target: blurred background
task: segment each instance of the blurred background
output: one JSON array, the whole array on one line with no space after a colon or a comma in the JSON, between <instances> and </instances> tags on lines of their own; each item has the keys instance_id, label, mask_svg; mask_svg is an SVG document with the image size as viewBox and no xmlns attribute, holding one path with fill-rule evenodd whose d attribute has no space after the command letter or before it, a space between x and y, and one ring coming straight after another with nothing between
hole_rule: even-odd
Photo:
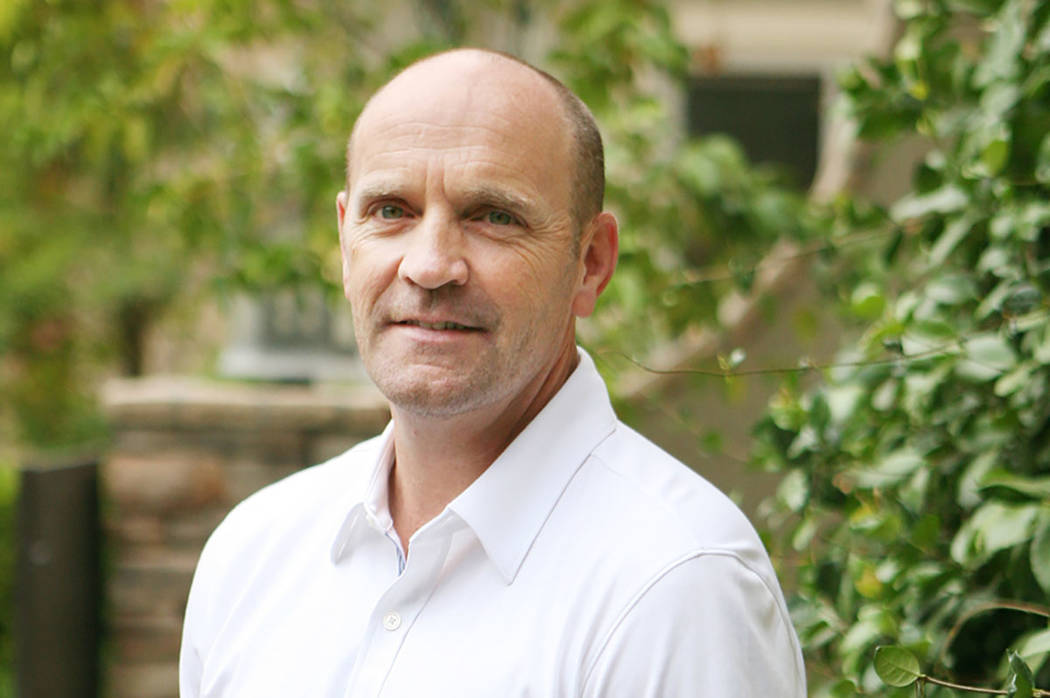
<instances>
[{"instance_id":1,"label":"blurred background","mask_svg":"<svg viewBox=\"0 0 1050 698\"><path fill-rule=\"evenodd\" d=\"M736 498L761 528L790 593L815 695L911 695L917 680L930 695L955 695L912 672L888 686L874 648L896 644L931 674L988 685L1020 681L1049 688L1050 504L1047 287L1050 211L1050 6L1035 0L490 0L470 3L453 0L116 0L95 4L47 0L7 0L0 8L0 471L0 696L176 696L178 640L185 597L200 545L232 504L272 480L328 457L383 428L386 408L360 368L341 287L333 198L343 184L345 138L368 96L401 67L433 51L466 44L511 52L557 75L595 111L607 145L607 204L621 220L621 262L614 281L579 336L609 381L620 415Z\"/></svg>"}]
</instances>

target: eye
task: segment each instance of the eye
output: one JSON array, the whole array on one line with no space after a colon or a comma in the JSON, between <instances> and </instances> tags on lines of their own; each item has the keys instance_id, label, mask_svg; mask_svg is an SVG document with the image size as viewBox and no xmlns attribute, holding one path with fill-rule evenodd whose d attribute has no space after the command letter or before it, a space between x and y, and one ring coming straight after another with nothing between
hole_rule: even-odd
<instances>
[{"instance_id":1,"label":"eye","mask_svg":"<svg viewBox=\"0 0 1050 698\"><path fill-rule=\"evenodd\" d=\"M402 207L392 204L386 204L381 207L378 212L380 217L387 220L401 219L405 213Z\"/></svg>"},{"instance_id":2,"label":"eye","mask_svg":"<svg viewBox=\"0 0 1050 698\"><path fill-rule=\"evenodd\" d=\"M484 220L489 223L500 226L511 225L515 223L515 219L509 214L504 211L498 210L489 210L484 216Z\"/></svg>"}]
</instances>

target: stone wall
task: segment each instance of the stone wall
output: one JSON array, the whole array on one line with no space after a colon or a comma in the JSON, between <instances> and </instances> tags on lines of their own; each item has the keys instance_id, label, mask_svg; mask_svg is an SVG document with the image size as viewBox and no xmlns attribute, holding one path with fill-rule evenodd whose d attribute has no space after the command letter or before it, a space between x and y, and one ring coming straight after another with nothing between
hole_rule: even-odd
<instances>
[{"instance_id":1,"label":"stone wall","mask_svg":"<svg viewBox=\"0 0 1050 698\"><path fill-rule=\"evenodd\" d=\"M318 463L379 432L389 418L384 401L372 386L314 387L225 383L186 378L155 377L111 382L104 391L104 403L114 431L114 445L103 466L102 475L106 599L103 611L108 640L104 650L104 695L113 698L177 698L177 661L183 613L192 574L205 539L235 503L263 486L308 465Z\"/></svg>"}]
</instances>

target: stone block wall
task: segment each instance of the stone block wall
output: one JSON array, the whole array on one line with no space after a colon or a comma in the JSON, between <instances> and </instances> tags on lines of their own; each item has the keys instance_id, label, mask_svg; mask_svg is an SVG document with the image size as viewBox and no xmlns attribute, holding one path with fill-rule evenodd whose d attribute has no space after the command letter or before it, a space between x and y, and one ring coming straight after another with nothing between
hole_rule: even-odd
<instances>
[{"instance_id":1,"label":"stone block wall","mask_svg":"<svg viewBox=\"0 0 1050 698\"><path fill-rule=\"evenodd\" d=\"M388 420L388 411L380 393L370 386L312 387L211 382L179 376L112 381L104 390L104 403L114 431L114 442L102 468L105 598L103 609L107 640L104 653L104 695L110 698L177 698L177 662L183 612L194 567L206 538L234 504L265 485L306 466L322 461L379 432Z\"/></svg>"}]
</instances>

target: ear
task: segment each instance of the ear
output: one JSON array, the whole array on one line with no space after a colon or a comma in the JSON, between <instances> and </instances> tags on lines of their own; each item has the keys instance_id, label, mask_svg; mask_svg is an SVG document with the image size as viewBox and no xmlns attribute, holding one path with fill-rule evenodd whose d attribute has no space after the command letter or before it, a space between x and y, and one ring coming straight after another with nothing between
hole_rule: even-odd
<instances>
[{"instance_id":1,"label":"ear","mask_svg":"<svg viewBox=\"0 0 1050 698\"><path fill-rule=\"evenodd\" d=\"M607 285L615 269L618 256L618 226L615 216L609 212L602 212L593 219L581 237L580 268L580 279L572 304L573 314L578 317L588 317L594 310L598 297Z\"/></svg>"},{"instance_id":2,"label":"ear","mask_svg":"<svg viewBox=\"0 0 1050 698\"><path fill-rule=\"evenodd\" d=\"M345 234L345 220L347 208L347 192L343 190L337 194L336 205L337 203L337 227L340 245L342 265L342 278L344 290L344 294L349 298L349 282L350 278L348 241Z\"/></svg>"}]
</instances>

